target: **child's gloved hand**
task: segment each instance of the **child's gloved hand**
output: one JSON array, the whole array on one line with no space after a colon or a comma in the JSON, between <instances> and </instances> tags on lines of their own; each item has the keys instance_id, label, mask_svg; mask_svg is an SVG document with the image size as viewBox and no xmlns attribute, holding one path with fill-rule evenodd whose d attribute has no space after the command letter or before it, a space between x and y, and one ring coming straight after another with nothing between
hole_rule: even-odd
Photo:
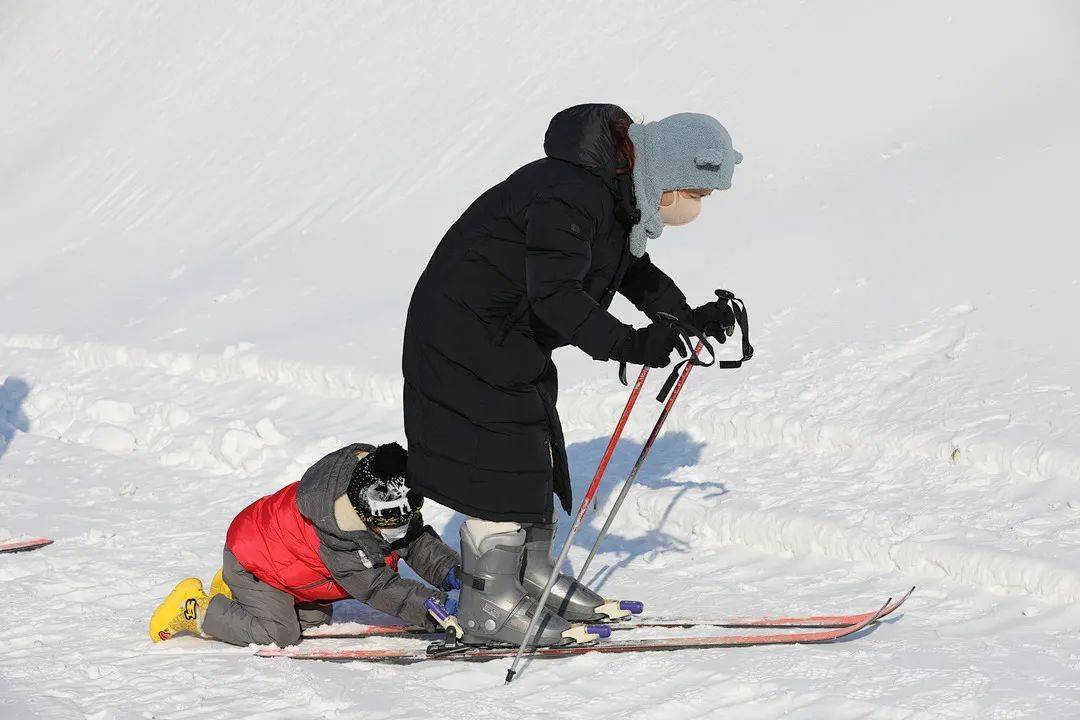
<instances>
[{"instance_id":1,"label":"child's gloved hand","mask_svg":"<svg viewBox=\"0 0 1080 720\"><path fill-rule=\"evenodd\" d=\"M443 581L440 589L444 591L458 590L461 586L459 575L459 566L454 566L449 571Z\"/></svg>"},{"instance_id":2,"label":"child's gloved hand","mask_svg":"<svg viewBox=\"0 0 1080 720\"><path fill-rule=\"evenodd\" d=\"M424 608L432 618L437 626L450 632L459 639L463 636L464 632L456 618L459 607L458 599L448 598L444 601L440 601L437 596L431 596L424 601Z\"/></svg>"}]
</instances>

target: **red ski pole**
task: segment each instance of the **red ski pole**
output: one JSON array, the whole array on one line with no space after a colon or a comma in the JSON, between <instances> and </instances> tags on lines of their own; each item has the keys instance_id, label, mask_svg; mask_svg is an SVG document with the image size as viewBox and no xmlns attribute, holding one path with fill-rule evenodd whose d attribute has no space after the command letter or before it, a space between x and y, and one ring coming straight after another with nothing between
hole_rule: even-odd
<instances>
[{"instance_id":1,"label":"red ski pole","mask_svg":"<svg viewBox=\"0 0 1080 720\"><path fill-rule=\"evenodd\" d=\"M589 505L596 493L618 441L645 382L649 371L648 367L643 367L637 379L599 464L593 479L582 501L569 533L537 604L537 610L534 614L513 662L507 673L505 683L509 684L516 674L518 665L528 644L533 637L539 620L544 614L543 610L555 582L559 575L559 569L566 559L574 537L582 524Z\"/></svg>"},{"instance_id":2,"label":"red ski pole","mask_svg":"<svg viewBox=\"0 0 1080 720\"><path fill-rule=\"evenodd\" d=\"M575 525L571 530L570 539L584 517L588 505L594 498L600 483L630 415L650 370L647 366L643 366L636 381L599 464L593 479L579 508Z\"/></svg>"},{"instance_id":3,"label":"red ski pole","mask_svg":"<svg viewBox=\"0 0 1080 720\"><path fill-rule=\"evenodd\" d=\"M665 404L660 416L622 489L618 499L591 551L588 559L579 574L579 581L601 542L646 458L687 378L693 365L709 366L718 363L721 367L736 368L753 356L753 349L749 342L747 316L743 302L726 290L716 290L717 297L730 303L743 336L743 356L741 360L718 362L711 346L701 331L667 313L657 314L682 336L686 348L690 347L692 335L699 339L691 355L684 361L681 370L678 365L672 372L657 399ZM526 649L533 637L560 568L566 559L573 540L580 527L634 404L648 374L648 369L643 367L637 380L591 484L582 502L577 515L537 604L537 610L534 614L506 676L505 685L513 680ZM707 349L711 357L709 362L701 361L700 353L703 349Z\"/></svg>"},{"instance_id":4,"label":"red ski pole","mask_svg":"<svg viewBox=\"0 0 1080 720\"><path fill-rule=\"evenodd\" d=\"M577 581L581 584L585 573L592 561L600 544L604 538L646 459L666 420L689 374L695 363L687 362L682 369L677 381L673 387L659 416L630 473L627 478L613 507L609 514L577 576ZM693 352L693 357L698 357L704 346L703 340L699 340Z\"/></svg>"},{"instance_id":5,"label":"red ski pole","mask_svg":"<svg viewBox=\"0 0 1080 720\"><path fill-rule=\"evenodd\" d=\"M715 290L718 299L728 303L742 336L742 357L738 360L718 360L705 335L699 330L669 315L661 314L683 337L688 348L691 336L696 336L698 341L691 355L686 359L680 373L678 365L669 377L657 399L666 402L660 415L637 460L625 482L618 497L577 576L577 582L582 582L584 575L609 529L647 457L694 365L708 366L715 365L722 368L735 369L753 357L754 351L749 338L748 319L744 303L727 290ZM700 355L703 349L708 351L711 358L709 362L702 361Z\"/></svg>"}]
</instances>

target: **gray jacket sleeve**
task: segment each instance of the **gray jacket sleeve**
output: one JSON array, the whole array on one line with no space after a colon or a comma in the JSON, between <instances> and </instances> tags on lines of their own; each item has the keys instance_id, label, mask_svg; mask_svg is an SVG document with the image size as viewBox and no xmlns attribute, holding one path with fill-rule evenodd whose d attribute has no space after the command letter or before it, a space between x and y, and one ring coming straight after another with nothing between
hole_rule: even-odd
<instances>
[{"instance_id":1,"label":"gray jacket sleeve","mask_svg":"<svg viewBox=\"0 0 1080 720\"><path fill-rule=\"evenodd\" d=\"M424 526L422 531L403 548L399 552L400 557L421 577L436 588L440 588L451 568L460 564L460 558L438 535L431 526Z\"/></svg>"},{"instance_id":2,"label":"gray jacket sleeve","mask_svg":"<svg viewBox=\"0 0 1080 720\"><path fill-rule=\"evenodd\" d=\"M441 603L446 601L446 593L428 587L416 581L404 578L383 563L381 556L376 564L368 566L359 552L332 549L323 544L319 550L319 555L338 583L354 598L379 610L395 616L407 622L431 628L436 627L422 604L429 598L435 596Z\"/></svg>"}]
</instances>

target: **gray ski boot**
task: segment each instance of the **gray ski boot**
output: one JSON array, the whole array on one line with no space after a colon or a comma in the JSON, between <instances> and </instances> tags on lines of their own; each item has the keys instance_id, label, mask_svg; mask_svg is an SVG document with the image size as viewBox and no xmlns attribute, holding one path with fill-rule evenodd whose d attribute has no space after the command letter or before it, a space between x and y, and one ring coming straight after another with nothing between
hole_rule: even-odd
<instances>
[{"instance_id":1,"label":"gray ski boot","mask_svg":"<svg viewBox=\"0 0 1080 720\"><path fill-rule=\"evenodd\" d=\"M536 601L528 597L519 579L526 531L520 530L489 535L476 543L465 522L460 527L462 567L462 583L457 619L464 632L462 643L474 645L519 645L524 637L536 608ZM575 626L555 614L545 612L538 625L535 646L550 646L595 641L600 635L589 632L590 628L580 625Z\"/></svg>"},{"instance_id":2,"label":"gray ski boot","mask_svg":"<svg viewBox=\"0 0 1080 720\"><path fill-rule=\"evenodd\" d=\"M608 622L624 619L632 613L640 613L643 609L642 603L635 601L607 600L573 578L560 572L546 603L547 609L571 622ZM531 599L539 599L553 569L552 546L557 524L553 522L525 525L525 547L526 561L523 569L522 584Z\"/></svg>"}]
</instances>

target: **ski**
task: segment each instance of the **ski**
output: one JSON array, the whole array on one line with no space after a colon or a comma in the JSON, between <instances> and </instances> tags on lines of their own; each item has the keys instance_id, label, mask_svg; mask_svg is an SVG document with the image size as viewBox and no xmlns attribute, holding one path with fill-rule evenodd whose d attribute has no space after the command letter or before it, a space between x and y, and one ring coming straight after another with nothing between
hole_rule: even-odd
<instances>
[{"instance_id":1,"label":"ski","mask_svg":"<svg viewBox=\"0 0 1080 720\"><path fill-rule=\"evenodd\" d=\"M593 653L609 654L759 646L828 643L857 633L882 617L891 604L891 598L879 611L871 613L860 622L841 628L820 629L808 632L766 633L761 634L645 639L607 642L603 641L593 644L534 648L526 654L530 657L539 658L565 657ZM267 658L283 658L337 662L365 662L407 665L436 660L482 662L516 656L517 648L508 646L490 647L479 647L463 645L440 652L404 649L306 649L296 646L283 649L269 648L258 651L257 656Z\"/></svg>"},{"instance_id":2,"label":"ski","mask_svg":"<svg viewBox=\"0 0 1080 720\"><path fill-rule=\"evenodd\" d=\"M713 619L635 620L608 623L612 631L624 631L640 629L682 629L695 627L748 628L759 628L822 629L847 627L862 622L868 618L880 620L891 614L902 605L914 591L914 586L896 600L891 602L879 613L871 612L843 615L825 615L794 617L774 617ZM414 625L365 625L355 630L321 633L317 631L304 635L305 639L357 639L369 637L430 637L439 633Z\"/></svg>"},{"instance_id":3,"label":"ski","mask_svg":"<svg viewBox=\"0 0 1080 720\"><path fill-rule=\"evenodd\" d=\"M53 540L45 538L36 538L27 540L0 543L0 554L7 553L14 553L32 551L44 547L53 543Z\"/></svg>"}]
</instances>

